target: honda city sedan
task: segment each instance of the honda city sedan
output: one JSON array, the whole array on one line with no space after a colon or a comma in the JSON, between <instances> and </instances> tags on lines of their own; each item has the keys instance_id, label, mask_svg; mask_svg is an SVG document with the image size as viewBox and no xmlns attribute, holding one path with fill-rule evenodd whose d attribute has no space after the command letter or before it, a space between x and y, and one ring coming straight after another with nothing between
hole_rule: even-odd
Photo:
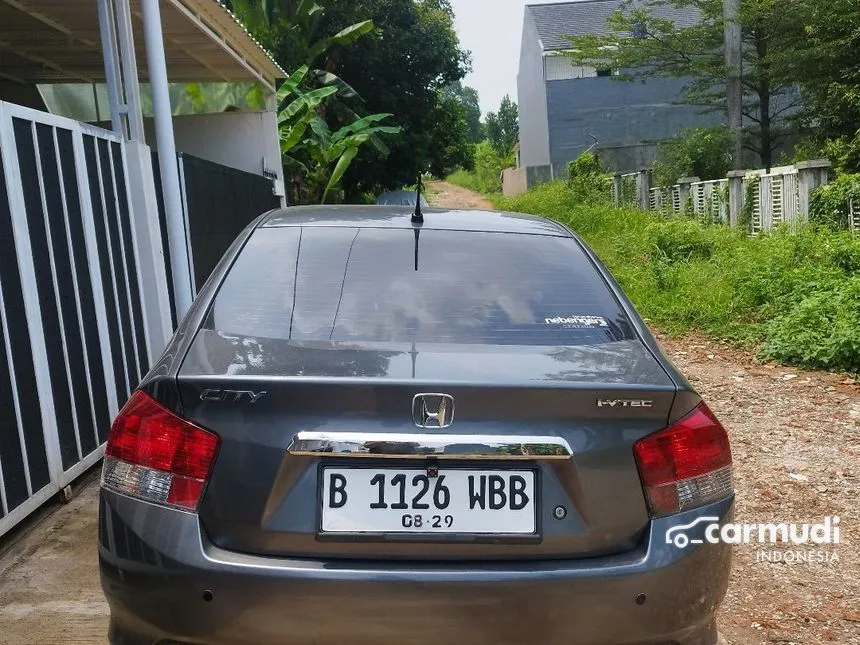
<instances>
[{"instance_id":1,"label":"honda city sedan","mask_svg":"<svg viewBox=\"0 0 860 645\"><path fill-rule=\"evenodd\" d=\"M102 585L110 606L110 641L116 644L490 645L713 645L716 641L715 613L727 589L732 547L702 539L708 518L725 523L733 514L732 460L727 433L708 407L666 358L624 294L582 240L558 222L519 214L425 209L421 218L401 206L324 206L281 209L262 215L241 234L210 277L163 354L115 419L106 448L100 497L99 553Z\"/></svg>"}]
</instances>

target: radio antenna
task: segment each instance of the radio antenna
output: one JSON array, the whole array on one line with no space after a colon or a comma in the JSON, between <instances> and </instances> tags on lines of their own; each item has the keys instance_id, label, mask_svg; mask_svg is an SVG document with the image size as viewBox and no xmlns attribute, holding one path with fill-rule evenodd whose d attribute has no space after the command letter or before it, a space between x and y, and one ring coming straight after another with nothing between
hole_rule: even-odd
<instances>
[{"instance_id":1,"label":"radio antenna","mask_svg":"<svg viewBox=\"0 0 860 645\"><path fill-rule=\"evenodd\" d=\"M422 186L422 175L419 173L417 184L417 196L415 210L411 218L411 222L415 224L423 224L424 220L423 214L421 208Z\"/></svg>"}]
</instances>

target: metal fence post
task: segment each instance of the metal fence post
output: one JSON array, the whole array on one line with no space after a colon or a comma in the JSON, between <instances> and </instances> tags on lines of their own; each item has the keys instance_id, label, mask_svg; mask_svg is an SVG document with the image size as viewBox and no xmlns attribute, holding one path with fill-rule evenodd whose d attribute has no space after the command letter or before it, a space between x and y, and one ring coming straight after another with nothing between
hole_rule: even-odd
<instances>
[{"instance_id":1,"label":"metal fence post","mask_svg":"<svg viewBox=\"0 0 860 645\"><path fill-rule=\"evenodd\" d=\"M613 177L613 201L615 206L617 207L621 205L622 197L622 177L621 173L615 173Z\"/></svg>"}]
</instances>

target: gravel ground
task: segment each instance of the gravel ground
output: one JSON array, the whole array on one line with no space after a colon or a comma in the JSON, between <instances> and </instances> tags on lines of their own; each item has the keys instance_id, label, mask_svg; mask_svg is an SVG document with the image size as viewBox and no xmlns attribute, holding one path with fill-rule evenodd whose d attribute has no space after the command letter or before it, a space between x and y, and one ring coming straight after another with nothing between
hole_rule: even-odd
<instances>
[{"instance_id":1,"label":"gravel ground","mask_svg":"<svg viewBox=\"0 0 860 645\"><path fill-rule=\"evenodd\" d=\"M826 515L840 516L841 544L820 546L835 555L839 561L779 563L759 561L759 544L737 546L730 586L719 617L722 632L732 645L841 643L847 645L860 644L860 402L860 386L844 376L821 372L806 372L757 362L752 356L701 336L689 335L679 339L659 338L668 354L692 382L725 425L730 435L734 459L738 522L821 522Z\"/></svg>"}]
</instances>

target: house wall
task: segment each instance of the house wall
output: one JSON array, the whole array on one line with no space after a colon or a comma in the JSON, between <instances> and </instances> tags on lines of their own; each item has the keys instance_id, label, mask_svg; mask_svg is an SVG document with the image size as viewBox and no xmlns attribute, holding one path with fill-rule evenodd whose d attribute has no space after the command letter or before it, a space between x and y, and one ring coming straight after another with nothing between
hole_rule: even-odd
<instances>
[{"instance_id":1,"label":"house wall","mask_svg":"<svg viewBox=\"0 0 860 645\"><path fill-rule=\"evenodd\" d=\"M526 9L518 77L519 138L520 144L520 166L525 167L550 164L550 153L546 85L544 81L544 63L542 49L533 20Z\"/></svg>"},{"instance_id":2,"label":"house wall","mask_svg":"<svg viewBox=\"0 0 860 645\"><path fill-rule=\"evenodd\" d=\"M653 161L657 142L670 138L685 128L715 124L720 121L720 115L714 112L704 113L701 108L687 105L675 104L685 83L683 79L652 78L644 82L625 82L609 77L596 77L546 82L547 93L550 157L554 168L561 168L597 141L599 148L608 149L604 158L617 170L624 172L637 170Z\"/></svg>"},{"instance_id":3,"label":"house wall","mask_svg":"<svg viewBox=\"0 0 860 645\"><path fill-rule=\"evenodd\" d=\"M173 117L176 152L185 153L232 168L260 175L265 170L277 173L278 179L283 180L283 175L277 130L276 113L267 111L257 112L238 111ZM156 140L153 119L147 118L144 122L146 140L154 145Z\"/></svg>"}]
</instances>

